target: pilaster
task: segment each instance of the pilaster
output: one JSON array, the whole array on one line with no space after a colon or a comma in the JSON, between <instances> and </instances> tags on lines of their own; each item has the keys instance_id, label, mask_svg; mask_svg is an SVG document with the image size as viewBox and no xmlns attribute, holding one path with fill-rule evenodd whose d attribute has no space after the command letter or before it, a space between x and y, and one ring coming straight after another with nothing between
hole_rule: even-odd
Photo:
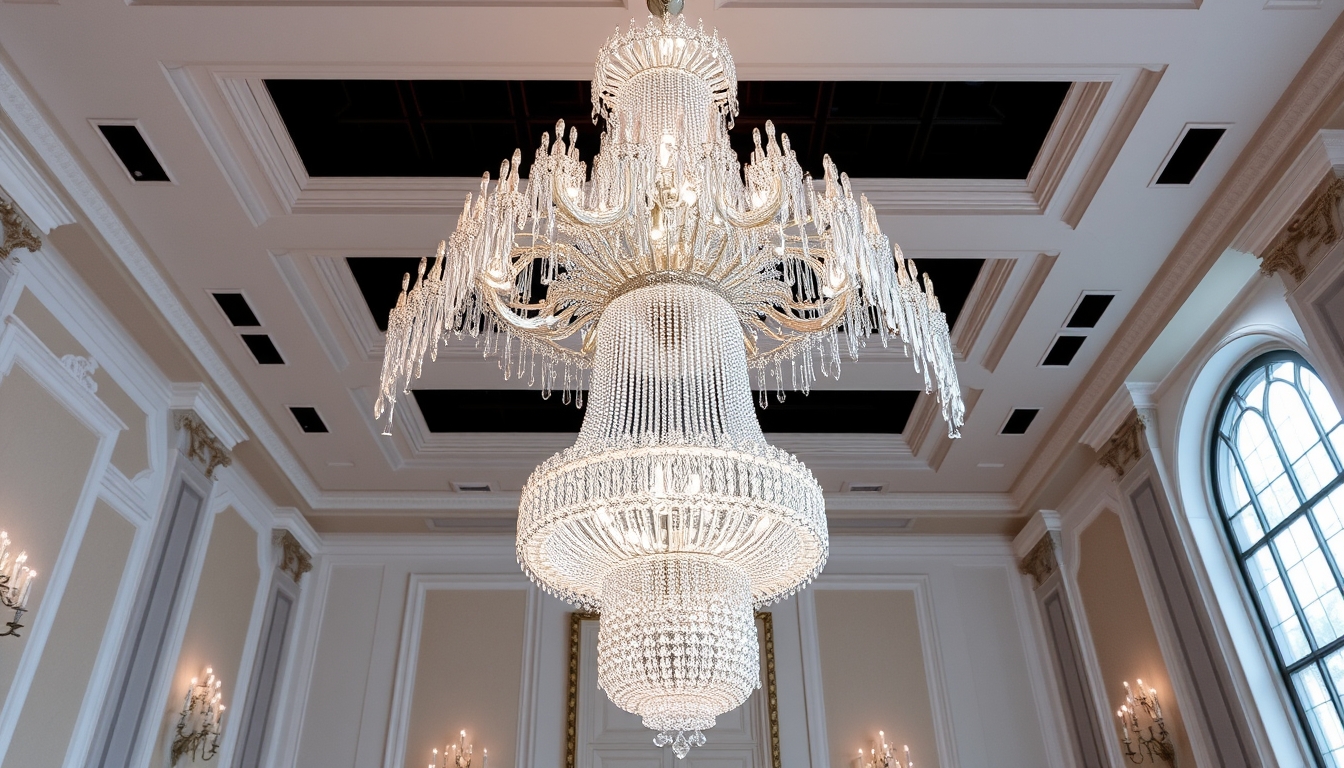
<instances>
[{"instance_id":1,"label":"pilaster","mask_svg":"<svg viewBox=\"0 0 1344 768\"><path fill-rule=\"evenodd\" d=\"M1156 411L1150 407L1134 408L1098 454L1098 463L1110 470L1140 540L1131 547L1138 571L1149 575L1144 594L1159 630L1160 643L1194 751L1199 761L1225 768L1260 767L1263 763L1232 678L1229 663L1218 641L1191 559L1188 532L1174 516L1155 441Z\"/></svg>"},{"instance_id":2,"label":"pilaster","mask_svg":"<svg viewBox=\"0 0 1344 768\"><path fill-rule=\"evenodd\" d=\"M1079 640L1080 634L1070 604L1067 582L1061 575L1061 539L1059 514L1050 510L1038 510L1014 540L1013 545L1020 572L1032 577L1035 597L1040 611L1071 739L1074 764L1083 768L1108 768L1106 733L1099 719L1093 690L1087 674Z\"/></svg>"}]
</instances>

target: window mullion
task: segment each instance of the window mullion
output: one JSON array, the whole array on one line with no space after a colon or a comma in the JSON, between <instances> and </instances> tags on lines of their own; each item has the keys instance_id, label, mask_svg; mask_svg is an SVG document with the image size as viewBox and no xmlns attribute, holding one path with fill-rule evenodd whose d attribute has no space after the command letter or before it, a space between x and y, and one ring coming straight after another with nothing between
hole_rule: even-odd
<instances>
[{"instance_id":1,"label":"window mullion","mask_svg":"<svg viewBox=\"0 0 1344 768\"><path fill-rule=\"evenodd\" d=\"M1305 502L1306 496L1300 485L1292 465L1278 435L1277 428L1269 416L1268 395L1270 388L1267 383L1265 399L1266 404L1260 415L1273 445L1282 463L1285 475L1289 480L1299 500L1299 506ZM1272 480L1270 486L1274 485Z\"/></svg>"},{"instance_id":2,"label":"window mullion","mask_svg":"<svg viewBox=\"0 0 1344 768\"><path fill-rule=\"evenodd\" d=\"M1227 443L1227 448L1235 463L1253 509L1258 517L1264 536L1261 541L1267 540L1270 536L1271 527L1261 506L1253 484L1246 469L1241 455L1229 439Z\"/></svg>"},{"instance_id":3,"label":"window mullion","mask_svg":"<svg viewBox=\"0 0 1344 768\"><path fill-rule=\"evenodd\" d=\"M1344 472L1344 464L1331 443L1328 434L1311 401L1306 395L1301 383L1301 373L1304 368L1300 365L1296 365L1294 374L1295 386L1321 442L1331 459L1337 473Z\"/></svg>"},{"instance_id":4,"label":"window mullion","mask_svg":"<svg viewBox=\"0 0 1344 768\"><path fill-rule=\"evenodd\" d=\"M1300 622L1303 633L1308 642L1312 656L1318 651L1318 645L1289 577L1287 571L1277 550L1272 541L1269 544L1269 551L1275 564L1285 591L1289 597L1296 616Z\"/></svg>"}]
</instances>

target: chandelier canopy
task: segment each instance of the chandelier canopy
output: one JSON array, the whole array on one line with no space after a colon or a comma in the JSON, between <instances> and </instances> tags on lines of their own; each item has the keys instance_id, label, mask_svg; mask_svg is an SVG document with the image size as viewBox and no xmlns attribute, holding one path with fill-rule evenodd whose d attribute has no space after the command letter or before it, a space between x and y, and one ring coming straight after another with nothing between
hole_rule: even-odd
<instances>
[{"instance_id":1,"label":"chandelier canopy","mask_svg":"<svg viewBox=\"0 0 1344 768\"><path fill-rule=\"evenodd\" d=\"M486 355L497 355L506 374L589 399L578 441L537 468L522 490L517 529L517 559L531 578L565 600L600 611L598 682L615 704L638 715L682 758L720 714L741 705L760 683L754 609L792 594L819 574L829 552L823 497L815 478L796 458L766 443L753 410L750 374L755 370L763 408L769 387L808 390L818 375L839 376L842 353L854 358L866 344L901 339L956 437L964 415L946 321L928 279L881 233L872 207L826 157L821 185L802 171L786 136L756 131L749 163L740 164L727 135L738 112L736 71L724 41L669 14L615 34L599 52L592 90L594 120L606 127L591 168L578 156L576 127L543 136L524 184L518 150L464 207L455 232L412 283L409 274L390 320L376 416L391 419L396 399L448 335L474 337Z\"/></svg>"}]
</instances>

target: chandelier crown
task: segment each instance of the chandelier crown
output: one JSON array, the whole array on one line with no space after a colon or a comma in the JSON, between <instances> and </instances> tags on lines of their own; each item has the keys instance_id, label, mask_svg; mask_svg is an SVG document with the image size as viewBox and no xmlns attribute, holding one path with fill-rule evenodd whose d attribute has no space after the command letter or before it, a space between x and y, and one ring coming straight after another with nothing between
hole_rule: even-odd
<instances>
[{"instance_id":1,"label":"chandelier crown","mask_svg":"<svg viewBox=\"0 0 1344 768\"><path fill-rule=\"evenodd\" d=\"M667 75L700 80L709 94L705 104L730 119L738 114L737 83L734 63L725 40L705 32L702 21L692 29L681 16L668 14L659 18L651 16L645 26L637 27L634 19L625 33L618 28L599 51L591 92L594 120L605 118L609 125L628 115L636 115L646 96L630 94L632 81L646 81L659 77L658 69ZM689 135L707 137L704 130Z\"/></svg>"}]
</instances>

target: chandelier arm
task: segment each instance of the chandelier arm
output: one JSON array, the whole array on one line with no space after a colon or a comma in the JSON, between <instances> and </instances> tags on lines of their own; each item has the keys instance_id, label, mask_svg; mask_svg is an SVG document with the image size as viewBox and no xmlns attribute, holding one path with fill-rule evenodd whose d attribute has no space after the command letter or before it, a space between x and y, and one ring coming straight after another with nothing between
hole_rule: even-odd
<instances>
[{"instance_id":1,"label":"chandelier arm","mask_svg":"<svg viewBox=\"0 0 1344 768\"><path fill-rule=\"evenodd\" d=\"M714 198L716 212L732 227L742 230L755 229L769 223L779 211L783 200L782 183L778 175L773 175L768 195L761 205L745 213L740 213L724 199L722 185L717 188Z\"/></svg>"},{"instance_id":2,"label":"chandelier arm","mask_svg":"<svg viewBox=\"0 0 1344 768\"><path fill-rule=\"evenodd\" d=\"M583 226L596 228L609 227L623 220L635 207L636 186L633 180L633 173L628 163L623 168L622 184L624 192L621 205L611 211L595 213L575 205L561 185L557 184L552 185L553 192L552 197L556 206L562 214L573 222Z\"/></svg>"},{"instance_id":3,"label":"chandelier arm","mask_svg":"<svg viewBox=\"0 0 1344 768\"><path fill-rule=\"evenodd\" d=\"M773 307L763 308L763 313L784 327L796 332L807 333L813 333L827 330L835 325L841 320L849 301L850 292L844 292L833 299L828 309L823 310L823 314L814 319L808 320L791 317L783 314Z\"/></svg>"}]
</instances>

